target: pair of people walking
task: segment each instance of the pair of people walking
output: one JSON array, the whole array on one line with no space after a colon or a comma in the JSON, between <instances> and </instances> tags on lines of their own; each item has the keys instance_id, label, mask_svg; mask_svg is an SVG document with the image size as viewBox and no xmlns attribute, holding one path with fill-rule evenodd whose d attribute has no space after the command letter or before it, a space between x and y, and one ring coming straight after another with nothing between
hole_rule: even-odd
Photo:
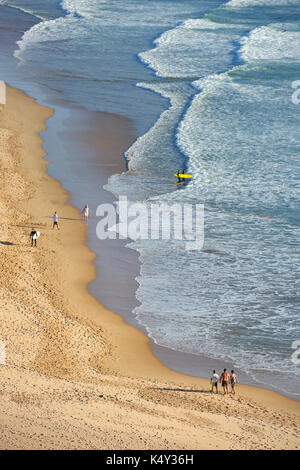
<instances>
[{"instance_id":1,"label":"pair of people walking","mask_svg":"<svg viewBox=\"0 0 300 470\"><path fill-rule=\"evenodd\" d=\"M179 168L177 172L178 183L183 182L184 182L184 179L180 177L180 174L185 174L185 169L181 169L183 170L181 172Z\"/></svg>"},{"instance_id":2,"label":"pair of people walking","mask_svg":"<svg viewBox=\"0 0 300 470\"><path fill-rule=\"evenodd\" d=\"M40 234L40 232L35 230L36 229L32 228L29 238L30 238L32 248L34 245L36 248L37 244L37 239L39 238ZM59 231L58 220L58 216L56 211L53 215L53 230L56 226Z\"/></svg>"},{"instance_id":3,"label":"pair of people walking","mask_svg":"<svg viewBox=\"0 0 300 470\"><path fill-rule=\"evenodd\" d=\"M212 387L211 392L214 393L214 388L217 394L218 392L218 386L219 382L222 385L223 389L224 395L229 393L229 384L231 387L231 393L235 395L235 390L237 382L238 384L238 379L233 369L230 375L226 368L225 370L224 368L220 378L219 376L216 372L216 370L213 371L213 374L211 378L211 383Z\"/></svg>"},{"instance_id":4,"label":"pair of people walking","mask_svg":"<svg viewBox=\"0 0 300 470\"><path fill-rule=\"evenodd\" d=\"M82 211L83 218L83 222L87 224L89 213L89 209L88 205L85 205ZM53 215L53 230L56 226L59 231L58 219L58 215L56 211Z\"/></svg>"}]
</instances>

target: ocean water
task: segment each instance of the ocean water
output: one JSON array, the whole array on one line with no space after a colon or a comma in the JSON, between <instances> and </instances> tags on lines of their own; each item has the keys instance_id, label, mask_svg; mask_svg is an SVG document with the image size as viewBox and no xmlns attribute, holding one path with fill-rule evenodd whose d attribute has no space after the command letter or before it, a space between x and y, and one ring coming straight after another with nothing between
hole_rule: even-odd
<instances>
[{"instance_id":1,"label":"ocean water","mask_svg":"<svg viewBox=\"0 0 300 470\"><path fill-rule=\"evenodd\" d=\"M229 2L213 0L110 0L72 0L56 1L10 0L0 3L0 14L4 25L8 24L4 15L11 17L12 6L20 29L10 28L7 33L17 42L13 48L0 48L0 53L5 54L6 68L1 67L1 77L39 98L41 102L63 108L66 102L97 111L111 112L132 118L139 137L126 152L129 171L111 176L105 188L115 196L126 195L130 201L205 204L205 244L201 251L187 252L181 240L132 240L128 248L138 252L142 265L136 295L139 304L133 312L135 318L157 344L179 351L231 362L254 380L300 399L300 367L292 361L292 343L300 337L299 304L299 225L300 221L299 198L300 106L294 103L292 83L300 79L300 0L233 0ZM172 180L172 173L183 166L194 175L193 180L180 190ZM67 189L73 189L69 174L61 170L58 175ZM96 182L90 185L90 191L96 191Z\"/></svg>"}]
</instances>

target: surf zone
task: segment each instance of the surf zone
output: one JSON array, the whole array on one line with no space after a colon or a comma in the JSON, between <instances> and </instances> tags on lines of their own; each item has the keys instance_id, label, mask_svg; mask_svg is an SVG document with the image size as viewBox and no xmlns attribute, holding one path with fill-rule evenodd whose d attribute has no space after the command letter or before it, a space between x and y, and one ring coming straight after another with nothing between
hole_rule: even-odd
<instances>
[{"instance_id":1,"label":"surf zone","mask_svg":"<svg viewBox=\"0 0 300 470\"><path fill-rule=\"evenodd\" d=\"M204 204L197 204L179 203L173 204L145 202L141 203L132 203L128 201L126 196L120 196L117 205L109 204L103 204L99 205L96 211L96 216L101 218L97 224L96 231L97 236L99 240L112 239L153 240L180 240L185 241L185 250L202 250L204 242Z\"/></svg>"}]
</instances>

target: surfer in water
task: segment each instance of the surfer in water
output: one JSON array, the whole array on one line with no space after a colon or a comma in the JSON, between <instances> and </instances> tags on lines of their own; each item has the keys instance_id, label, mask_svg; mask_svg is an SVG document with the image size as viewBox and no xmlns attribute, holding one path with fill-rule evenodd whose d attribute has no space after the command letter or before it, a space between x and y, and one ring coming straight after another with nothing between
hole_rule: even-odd
<instances>
[{"instance_id":1,"label":"surfer in water","mask_svg":"<svg viewBox=\"0 0 300 470\"><path fill-rule=\"evenodd\" d=\"M178 183L184 182L184 179L180 177L180 174L183 174L181 175L185 174L185 169L181 169L183 170L181 172L179 168L177 172Z\"/></svg>"},{"instance_id":2,"label":"surfer in water","mask_svg":"<svg viewBox=\"0 0 300 470\"><path fill-rule=\"evenodd\" d=\"M180 169L178 169L177 174L178 181L179 183L183 181L183 180L184 179L180 178L180 172L181 174ZM183 171L184 173L184 170Z\"/></svg>"}]
</instances>

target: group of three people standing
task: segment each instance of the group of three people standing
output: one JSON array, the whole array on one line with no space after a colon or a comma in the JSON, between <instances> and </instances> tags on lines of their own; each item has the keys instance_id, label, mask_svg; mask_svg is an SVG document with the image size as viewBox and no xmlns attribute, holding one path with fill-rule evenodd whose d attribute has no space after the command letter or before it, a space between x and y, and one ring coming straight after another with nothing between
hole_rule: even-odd
<instances>
[{"instance_id":1,"label":"group of three people standing","mask_svg":"<svg viewBox=\"0 0 300 470\"><path fill-rule=\"evenodd\" d=\"M228 372L227 369L224 369L223 373L222 373L220 379L219 376L216 372L216 370L213 370L213 374L211 378L211 383L212 387L211 392L213 393L215 388L216 393L218 393L218 385L220 382L223 388L224 394L224 395L229 393L229 389L228 388L230 383L231 389L231 393L235 395L235 389L237 382L238 384L238 379L233 369L231 372L231 376Z\"/></svg>"}]
</instances>

